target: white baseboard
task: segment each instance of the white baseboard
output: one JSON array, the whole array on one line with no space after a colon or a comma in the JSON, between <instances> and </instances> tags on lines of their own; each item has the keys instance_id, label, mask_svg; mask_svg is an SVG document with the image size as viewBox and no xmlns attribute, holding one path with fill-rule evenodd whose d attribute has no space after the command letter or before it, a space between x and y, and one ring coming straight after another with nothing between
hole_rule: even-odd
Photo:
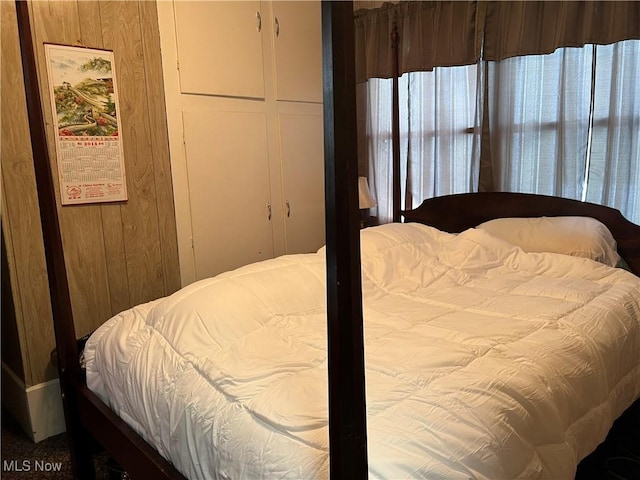
<instances>
[{"instance_id":1,"label":"white baseboard","mask_svg":"<svg viewBox=\"0 0 640 480\"><path fill-rule=\"evenodd\" d=\"M13 415L34 442L38 442L63 432L66 430L60 389L58 378L53 380L29 387L25 386L24 382L15 375L3 362L2 367L2 402Z\"/></svg>"},{"instance_id":2,"label":"white baseboard","mask_svg":"<svg viewBox=\"0 0 640 480\"><path fill-rule=\"evenodd\" d=\"M59 380L55 379L50 381L26 388L33 434L33 440L37 442L54 435L64 432L66 429Z\"/></svg>"}]
</instances>

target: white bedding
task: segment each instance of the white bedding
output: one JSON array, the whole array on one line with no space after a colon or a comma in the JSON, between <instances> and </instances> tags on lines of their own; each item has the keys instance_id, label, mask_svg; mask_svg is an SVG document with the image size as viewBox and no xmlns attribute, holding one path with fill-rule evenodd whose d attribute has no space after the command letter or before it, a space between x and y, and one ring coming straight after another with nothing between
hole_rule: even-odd
<instances>
[{"instance_id":1,"label":"white bedding","mask_svg":"<svg viewBox=\"0 0 640 480\"><path fill-rule=\"evenodd\" d=\"M368 447L370 478L406 478L453 479L574 478L577 463L603 441L614 420L640 395L640 279L623 270L611 268L591 260L555 254L527 253L476 228L455 236L418 224L389 224L362 231L362 264L365 326ZM189 478L328 478L327 383L325 305L325 258L322 250L316 254L287 256L255 264L189 286L169 297L125 311L105 323L91 337L85 350L88 385Z\"/></svg>"}]
</instances>

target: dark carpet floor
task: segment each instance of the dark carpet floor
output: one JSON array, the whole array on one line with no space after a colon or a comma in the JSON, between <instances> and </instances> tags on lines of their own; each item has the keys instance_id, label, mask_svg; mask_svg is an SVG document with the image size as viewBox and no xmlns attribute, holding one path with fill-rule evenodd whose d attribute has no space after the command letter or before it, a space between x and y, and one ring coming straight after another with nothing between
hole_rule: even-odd
<instances>
[{"instance_id":1,"label":"dark carpet floor","mask_svg":"<svg viewBox=\"0 0 640 480\"><path fill-rule=\"evenodd\" d=\"M73 479L66 438L64 434L54 436L36 444L31 441L12 418L3 411L2 420L1 453L2 465L0 476L2 480L19 480L36 479L40 480ZM640 401L638 401L616 422L605 442L594 452L580 463L575 480L640 480ZM118 474L113 474L113 465L104 452L95 454L96 480L111 480L120 478Z\"/></svg>"},{"instance_id":2,"label":"dark carpet floor","mask_svg":"<svg viewBox=\"0 0 640 480\"><path fill-rule=\"evenodd\" d=\"M73 479L67 440L65 434L57 435L46 439L36 444L25 434L17 422L3 408L2 415L2 428L0 448L2 464L0 470L0 479L5 480L26 480L30 479L45 480L66 480ZM110 463L105 453L96 453L94 461L96 468L96 480L110 480Z\"/></svg>"}]
</instances>

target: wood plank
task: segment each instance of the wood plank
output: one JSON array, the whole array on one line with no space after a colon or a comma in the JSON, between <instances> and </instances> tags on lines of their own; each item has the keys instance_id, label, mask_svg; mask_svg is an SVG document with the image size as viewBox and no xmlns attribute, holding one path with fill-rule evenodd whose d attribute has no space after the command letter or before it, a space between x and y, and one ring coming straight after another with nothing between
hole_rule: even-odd
<instances>
[{"instance_id":1,"label":"wood plank","mask_svg":"<svg viewBox=\"0 0 640 480\"><path fill-rule=\"evenodd\" d=\"M145 72L147 108L151 125L151 140L155 182L158 220L160 228L160 240L162 260L164 287L164 292L167 296L181 287L178 253L178 249L172 180L167 125L160 39L156 2L143 1L139 3L145 64Z\"/></svg>"},{"instance_id":2,"label":"wood plank","mask_svg":"<svg viewBox=\"0 0 640 480\"><path fill-rule=\"evenodd\" d=\"M110 306L111 306L110 314L114 315L131 306L129 290L121 210L121 202L113 202L100 204L100 211L106 262ZM100 3L96 1L80 1L78 5L78 10L81 38L81 43L86 46L96 48L105 48L102 36ZM95 328L106 318L96 318L93 327Z\"/></svg>"},{"instance_id":3,"label":"wood plank","mask_svg":"<svg viewBox=\"0 0 640 480\"><path fill-rule=\"evenodd\" d=\"M25 103L24 85L15 6L15 2L0 2L1 19L0 40L2 60L0 91L0 101L3 111L1 118L1 164L0 175L2 179L2 221L7 250L7 259L13 292L16 315L16 325L21 346L29 342L27 324L35 320L52 326L44 250L41 240L42 236L31 147L29 140L29 127ZM27 348L21 348L23 371L16 373L24 377L25 385L30 386L47 378L40 373L34 375ZM36 364L36 369L44 367L40 364Z\"/></svg>"},{"instance_id":4,"label":"wood plank","mask_svg":"<svg viewBox=\"0 0 640 480\"><path fill-rule=\"evenodd\" d=\"M141 100L146 96L144 57L138 7L137 2L108 1L101 4L102 29L104 46L114 51L120 106L119 119L124 151L129 199L121 208L130 300L133 305L164 296L163 272L154 176L154 166L151 160L152 151L151 132L146 102Z\"/></svg>"}]
</instances>

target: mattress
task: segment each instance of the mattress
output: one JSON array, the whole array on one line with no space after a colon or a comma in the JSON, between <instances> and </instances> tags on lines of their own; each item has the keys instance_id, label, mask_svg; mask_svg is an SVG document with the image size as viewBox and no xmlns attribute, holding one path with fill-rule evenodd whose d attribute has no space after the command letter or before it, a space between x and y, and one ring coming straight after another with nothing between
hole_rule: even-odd
<instances>
[{"instance_id":1,"label":"mattress","mask_svg":"<svg viewBox=\"0 0 640 480\"><path fill-rule=\"evenodd\" d=\"M476 228L454 236L420 224L388 224L361 231L369 474L371 478L487 479L510 478L574 478L577 463L603 441L614 420L640 396L640 279L630 273L586 259L548 253L527 253ZM88 386L189 478L328 478L328 452L325 257L323 249L313 254L281 256L192 284L170 296L127 310L107 321L90 337L85 350Z\"/></svg>"}]
</instances>

